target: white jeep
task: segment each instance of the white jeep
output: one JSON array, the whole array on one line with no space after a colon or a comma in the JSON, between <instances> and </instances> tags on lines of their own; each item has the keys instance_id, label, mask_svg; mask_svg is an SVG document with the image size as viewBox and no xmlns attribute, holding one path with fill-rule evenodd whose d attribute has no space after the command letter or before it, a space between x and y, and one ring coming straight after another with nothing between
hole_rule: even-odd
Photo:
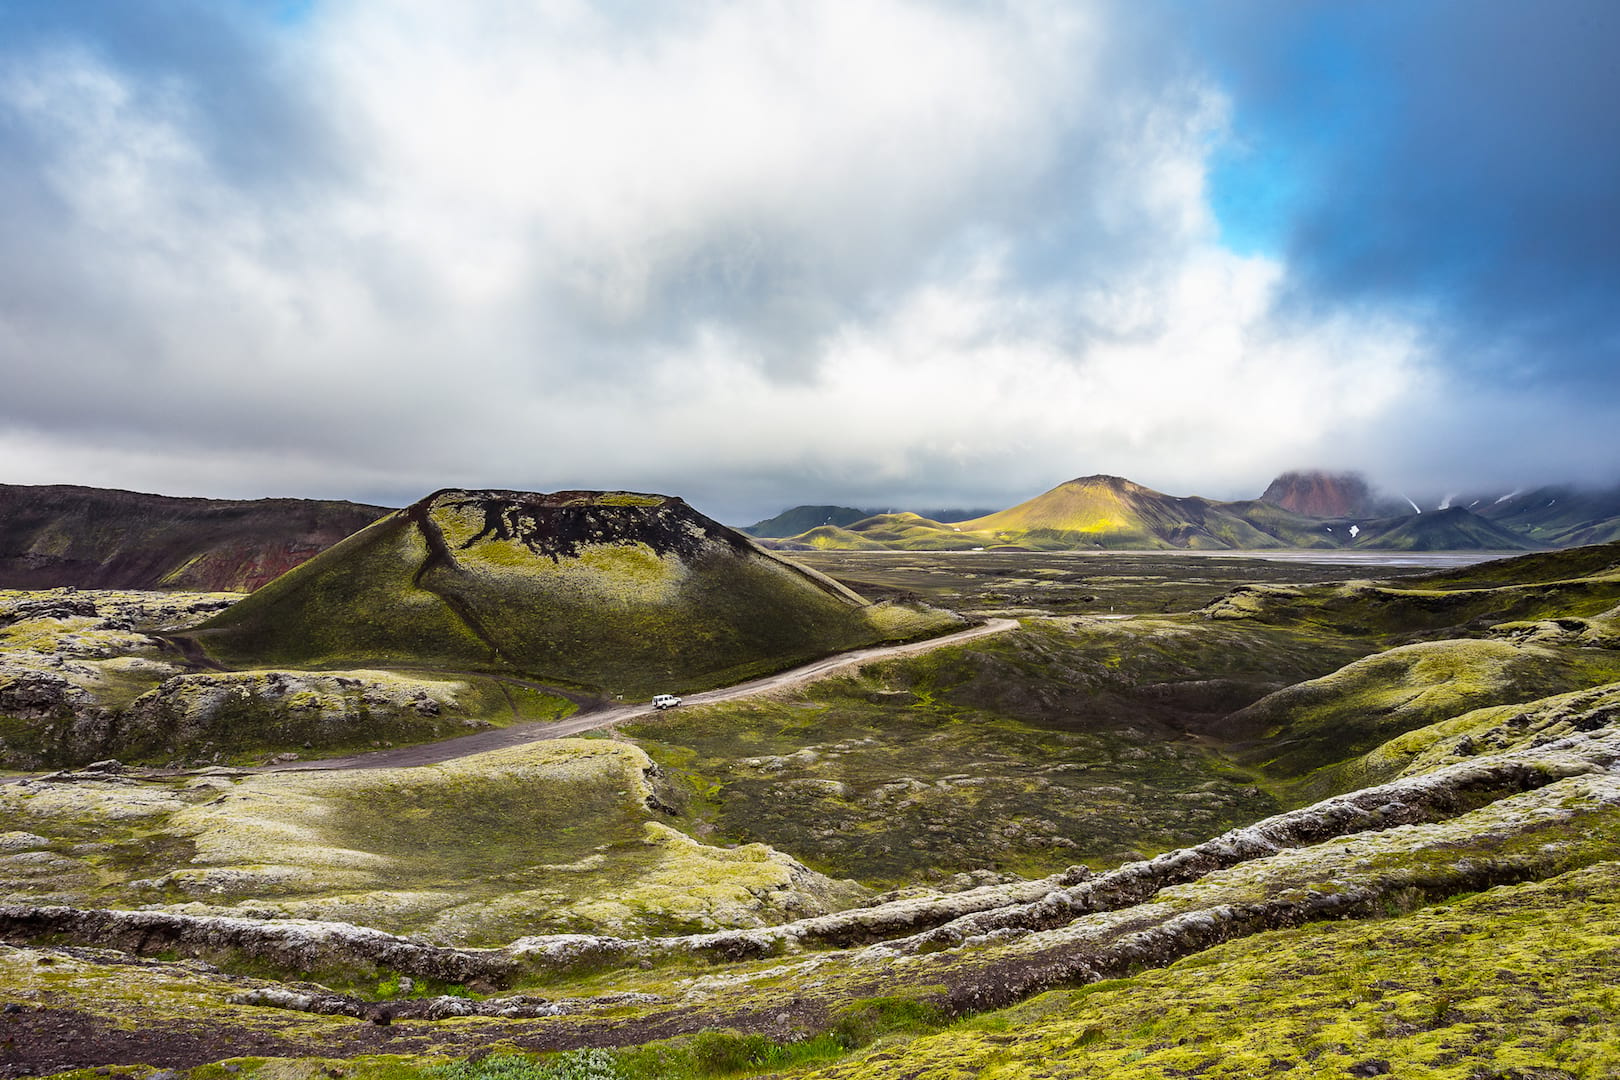
<instances>
[{"instance_id":1,"label":"white jeep","mask_svg":"<svg viewBox=\"0 0 1620 1080\"><path fill-rule=\"evenodd\" d=\"M667 709L677 707L682 704L682 699L677 696L669 694L658 694L653 697L652 702L654 708L661 711Z\"/></svg>"}]
</instances>

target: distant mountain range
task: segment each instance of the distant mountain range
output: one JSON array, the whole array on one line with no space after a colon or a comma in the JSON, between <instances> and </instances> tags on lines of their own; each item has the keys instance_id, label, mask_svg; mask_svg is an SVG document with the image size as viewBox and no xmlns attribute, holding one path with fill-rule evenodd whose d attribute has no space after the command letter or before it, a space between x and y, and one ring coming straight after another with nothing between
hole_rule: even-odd
<instances>
[{"instance_id":1,"label":"distant mountain range","mask_svg":"<svg viewBox=\"0 0 1620 1080\"><path fill-rule=\"evenodd\" d=\"M861 514L849 506L800 507L749 527L747 531L782 549L873 550L1269 549L1516 550L1596 543L1620 538L1620 491L1582 492L1566 487L1448 499L1426 513L1406 499L1377 495L1358 474L1296 471L1275 478L1259 499L1225 502L1196 497L1170 496L1119 477L1098 475L1074 479L1007 510L961 520L943 520L913 513Z\"/></svg>"},{"instance_id":2,"label":"distant mountain range","mask_svg":"<svg viewBox=\"0 0 1620 1080\"><path fill-rule=\"evenodd\" d=\"M1600 492L1584 491L1566 486L1550 486L1494 496L1485 495L1453 500L1453 505L1464 506L1499 525L1524 535L1540 546L1563 547L1603 543L1620 540L1620 488Z\"/></svg>"},{"instance_id":3,"label":"distant mountain range","mask_svg":"<svg viewBox=\"0 0 1620 1080\"><path fill-rule=\"evenodd\" d=\"M1298 471L1277 476L1258 499L1233 501L1171 496L1115 476L1080 477L1016 506L995 512L964 510L881 513L839 505L799 506L743 529L768 547L784 550L1207 549L1515 550L1574 546L1620 540L1620 487L1601 492L1556 485L1524 491L1478 492L1427 501L1421 512L1406 498L1378 494L1356 474ZM35 589L58 587L252 591L392 512L388 507L346 502L293 499L225 500L181 498L78 486L0 485L0 588Z\"/></svg>"}]
</instances>

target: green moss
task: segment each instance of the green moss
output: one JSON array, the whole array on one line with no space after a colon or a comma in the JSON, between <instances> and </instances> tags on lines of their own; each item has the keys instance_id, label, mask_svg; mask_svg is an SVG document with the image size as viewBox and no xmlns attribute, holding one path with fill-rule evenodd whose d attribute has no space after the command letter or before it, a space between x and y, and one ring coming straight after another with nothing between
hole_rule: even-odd
<instances>
[{"instance_id":1,"label":"green moss","mask_svg":"<svg viewBox=\"0 0 1620 1080\"><path fill-rule=\"evenodd\" d=\"M597 494L591 501L596 505L611 506L621 506L654 507L663 505L667 500L660 496L646 495L622 492Z\"/></svg>"},{"instance_id":2,"label":"green moss","mask_svg":"<svg viewBox=\"0 0 1620 1080\"><path fill-rule=\"evenodd\" d=\"M1620 674L1620 656L1477 640L1451 640L1402 646L1355 662L1327 676L1294 685L1248 707L1222 723L1224 733L1245 743L1237 759L1279 777L1295 777L1360 756L1394 737L1488 705L1527 700L1611 680ZM1296 793L1297 800L1308 801L1345 788L1375 781L1380 778L1343 768L1313 779Z\"/></svg>"},{"instance_id":3,"label":"green moss","mask_svg":"<svg viewBox=\"0 0 1620 1080\"><path fill-rule=\"evenodd\" d=\"M1593 577L1613 576L1620 568L1620 543L1607 543L1496 560L1458 569L1451 569L1418 575L1408 579L1413 586L1426 589L1466 589L1564 581Z\"/></svg>"},{"instance_id":4,"label":"green moss","mask_svg":"<svg viewBox=\"0 0 1620 1080\"><path fill-rule=\"evenodd\" d=\"M987 868L1037 877L1079 862L1107 865L1187 844L1276 810L1278 805L1251 777L1184 730L1259 696L1280 676L1321 668L1341 646L1285 631L1212 628L1165 619L1138 623L1032 622L1020 631L864 668L861 675L824 680L800 695L681 709L679 714L622 728L690 791L690 812L731 841L768 841L828 873L886 886Z\"/></svg>"},{"instance_id":5,"label":"green moss","mask_svg":"<svg viewBox=\"0 0 1620 1080\"><path fill-rule=\"evenodd\" d=\"M1319 1077L1374 1074L1370 1062L1389 1075L1452 1080L1533 1075L1538 1068L1586 1078L1620 1070L1620 986L1613 960L1620 952L1620 866L1611 861L1543 883L1504 887L1398 919L1368 923L1330 923L1266 934L1216 947L1170 967L1073 991L1054 992L893 1049L805 1075L840 1080L898 1078L1047 1077L1156 1078L1181 1075L1241 1078L1272 1074Z\"/></svg>"},{"instance_id":6,"label":"green moss","mask_svg":"<svg viewBox=\"0 0 1620 1080\"><path fill-rule=\"evenodd\" d=\"M1390 638L1394 636L1483 633L1496 623L1598 615L1620 603L1620 575L1606 575L1572 580L1473 588L1423 588L1382 586L1366 581L1288 590L1248 590L1209 609L1217 617L1251 617L1273 622L1325 629L1346 634Z\"/></svg>"},{"instance_id":7,"label":"green moss","mask_svg":"<svg viewBox=\"0 0 1620 1080\"><path fill-rule=\"evenodd\" d=\"M858 898L859 891L822 879L760 844L725 849L701 843L665 825L668 796L648 757L621 741L570 739L499 751L432 768L261 775L234 781L206 778L195 786L90 784L0 789L0 832L16 832L20 859L0 858L0 879L15 898L96 906L190 903L233 915L242 907L294 917L348 921L456 944L495 945L535 933L580 931L627 935L680 933L769 924L833 909Z\"/></svg>"}]
</instances>

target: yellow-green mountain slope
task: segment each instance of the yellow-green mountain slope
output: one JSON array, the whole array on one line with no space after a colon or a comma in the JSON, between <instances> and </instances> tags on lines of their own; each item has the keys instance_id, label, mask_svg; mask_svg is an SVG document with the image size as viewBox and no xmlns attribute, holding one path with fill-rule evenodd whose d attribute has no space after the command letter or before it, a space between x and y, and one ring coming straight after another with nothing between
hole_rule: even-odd
<instances>
[{"instance_id":1,"label":"yellow-green mountain slope","mask_svg":"<svg viewBox=\"0 0 1620 1080\"><path fill-rule=\"evenodd\" d=\"M1211 548L1239 547L1258 548L1281 546L1279 540L1210 501L1196 497L1176 498L1118 477L1098 475L1075 479L1007 510L956 524L962 532L984 534L996 542L1038 547Z\"/></svg>"}]
</instances>

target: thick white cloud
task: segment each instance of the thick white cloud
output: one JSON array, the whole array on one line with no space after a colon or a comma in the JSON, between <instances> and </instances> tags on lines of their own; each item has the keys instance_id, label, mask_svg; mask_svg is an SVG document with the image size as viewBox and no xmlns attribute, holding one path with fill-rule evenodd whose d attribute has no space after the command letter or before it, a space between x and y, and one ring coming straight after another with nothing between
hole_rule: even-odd
<instances>
[{"instance_id":1,"label":"thick white cloud","mask_svg":"<svg viewBox=\"0 0 1620 1080\"><path fill-rule=\"evenodd\" d=\"M1222 250L1205 196L1206 161L1229 133L1220 89L1168 59L1122 53L1110 10L1061 4L713 3L675 5L633 25L584 3L439 4L326 4L264 54L314 102L340 151L304 183L248 182L219 160L209 101L180 73L139 71L71 44L15 58L0 75L0 118L21 131L33 201L2 222L19 238L0 258L0 352L12 391L0 407L4 480L125 485L180 493L341 495L399 500L443 484L632 486L680 492L714 512L742 518L797 501L1003 503L1082 472L1113 471L1182 493L1244 494L1282 466L1331 458L1439 386L1413 324L1373 310L1275 316L1288 265Z\"/></svg>"}]
</instances>

